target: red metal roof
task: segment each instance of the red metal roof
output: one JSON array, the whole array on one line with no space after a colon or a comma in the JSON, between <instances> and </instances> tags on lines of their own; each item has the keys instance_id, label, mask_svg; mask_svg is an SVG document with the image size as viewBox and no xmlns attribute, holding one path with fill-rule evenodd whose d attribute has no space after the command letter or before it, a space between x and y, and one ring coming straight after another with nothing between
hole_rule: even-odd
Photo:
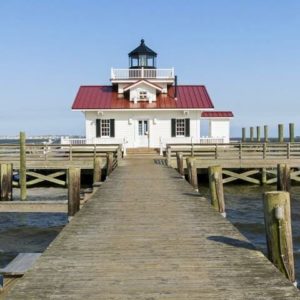
<instances>
[{"instance_id":1,"label":"red metal roof","mask_svg":"<svg viewBox=\"0 0 300 300\"><path fill-rule=\"evenodd\" d=\"M205 87L202 85L181 85L177 87L177 100L174 99L174 86L170 87L167 94L159 94L155 102L150 103L148 102L139 102L135 104L124 97L118 98L118 92L113 90L112 86L82 86L80 87L71 109L78 109L82 110L89 109L171 109L208 109L214 107Z\"/></svg>"},{"instance_id":2,"label":"red metal roof","mask_svg":"<svg viewBox=\"0 0 300 300\"><path fill-rule=\"evenodd\" d=\"M230 111L206 111L201 114L202 117L206 117L221 118L225 118L232 117L234 116L232 112Z\"/></svg>"}]
</instances>

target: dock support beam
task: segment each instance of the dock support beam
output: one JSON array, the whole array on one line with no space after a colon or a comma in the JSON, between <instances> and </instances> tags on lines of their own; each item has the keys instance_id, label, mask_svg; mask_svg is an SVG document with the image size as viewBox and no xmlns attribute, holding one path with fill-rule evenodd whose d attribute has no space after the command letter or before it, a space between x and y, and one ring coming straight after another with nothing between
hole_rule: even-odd
<instances>
[{"instance_id":1,"label":"dock support beam","mask_svg":"<svg viewBox=\"0 0 300 300\"><path fill-rule=\"evenodd\" d=\"M81 172L80 168L70 167L68 170L68 215L71 217L75 215L80 209L80 178Z\"/></svg>"},{"instance_id":2,"label":"dock support beam","mask_svg":"<svg viewBox=\"0 0 300 300\"><path fill-rule=\"evenodd\" d=\"M193 157L188 157L186 160L187 167L188 171L188 180L191 185L192 185L196 192L197 190L198 192L198 186L197 169L195 163L195 158Z\"/></svg>"},{"instance_id":3,"label":"dock support beam","mask_svg":"<svg viewBox=\"0 0 300 300\"><path fill-rule=\"evenodd\" d=\"M267 183L267 172L266 168L262 168L261 171L261 184L264 185Z\"/></svg>"},{"instance_id":4,"label":"dock support beam","mask_svg":"<svg viewBox=\"0 0 300 300\"><path fill-rule=\"evenodd\" d=\"M102 168L102 159L100 157L96 157L95 156L94 161L93 168L94 166L93 173L93 183L97 182L101 182L102 171L101 166Z\"/></svg>"},{"instance_id":5,"label":"dock support beam","mask_svg":"<svg viewBox=\"0 0 300 300\"><path fill-rule=\"evenodd\" d=\"M294 123L289 123L289 141L292 143L296 142L295 141L294 124Z\"/></svg>"},{"instance_id":6,"label":"dock support beam","mask_svg":"<svg viewBox=\"0 0 300 300\"><path fill-rule=\"evenodd\" d=\"M20 192L20 196L21 200L26 200L27 198L26 176L26 137L25 132L20 132L20 161L19 178Z\"/></svg>"},{"instance_id":7,"label":"dock support beam","mask_svg":"<svg viewBox=\"0 0 300 300\"><path fill-rule=\"evenodd\" d=\"M222 167L220 166L212 166L208 168L209 182L210 191L211 197L211 203L214 208L224 217L226 217L225 206L222 177Z\"/></svg>"},{"instance_id":8,"label":"dock support beam","mask_svg":"<svg viewBox=\"0 0 300 300\"><path fill-rule=\"evenodd\" d=\"M3 201L8 201L12 200L12 175L13 169L12 164L1 164L0 167L0 200Z\"/></svg>"},{"instance_id":9,"label":"dock support beam","mask_svg":"<svg viewBox=\"0 0 300 300\"><path fill-rule=\"evenodd\" d=\"M264 142L268 143L267 142L269 141L268 136L268 126L266 125L264 125Z\"/></svg>"},{"instance_id":10,"label":"dock support beam","mask_svg":"<svg viewBox=\"0 0 300 300\"><path fill-rule=\"evenodd\" d=\"M183 158L183 154L182 152L178 152L176 153L177 163L177 169L179 173L182 177L183 179L184 177L184 171Z\"/></svg>"},{"instance_id":11,"label":"dock support beam","mask_svg":"<svg viewBox=\"0 0 300 300\"><path fill-rule=\"evenodd\" d=\"M246 129L244 126L242 129L242 142L246 142Z\"/></svg>"},{"instance_id":12,"label":"dock support beam","mask_svg":"<svg viewBox=\"0 0 300 300\"><path fill-rule=\"evenodd\" d=\"M285 191L289 192L290 190L291 183L290 176L290 167L286 164L278 164L277 167L277 190L280 191Z\"/></svg>"},{"instance_id":13,"label":"dock support beam","mask_svg":"<svg viewBox=\"0 0 300 300\"><path fill-rule=\"evenodd\" d=\"M288 192L276 191L271 192L266 192L264 195L264 211L266 235L268 251L268 258L291 282L295 283L295 275L294 264L293 249L291 225L290 196Z\"/></svg>"},{"instance_id":14,"label":"dock support beam","mask_svg":"<svg viewBox=\"0 0 300 300\"><path fill-rule=\"evenodd\" d=\"M254 142L254 127L250 127L250 142Z\"/></svg>"},{"instance_id":15,"label":"dock support beam","mask_svg":"<svg viewBox=\"0 0 300 300\"><path fill-rule=\"evenodd\" d=\"M113 153L111 152L110 151L107 155L107 178L110 175L113 169Z\"/></svg>"},{"instance_id":16,"label":"dock support beam","mask_svg":"<svg viewBox=\"0 0 300 300\"><path fill-rule=\"evenodd\" d=\"M284 129L283 124L278 124L278 142L283 143L284 141L284 132L283 134Z\"/></svg>"}]
</instances>

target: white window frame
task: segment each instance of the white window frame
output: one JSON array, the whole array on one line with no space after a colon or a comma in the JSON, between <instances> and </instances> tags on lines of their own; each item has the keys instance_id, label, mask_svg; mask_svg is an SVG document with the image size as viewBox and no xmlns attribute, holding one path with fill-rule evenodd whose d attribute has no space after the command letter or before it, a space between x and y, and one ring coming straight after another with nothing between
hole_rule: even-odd
<instances>
[{"instance_id":1,"label":"white window frame","mask_svg":"<svg viewBox=\"0 0 300 300\"><path fill-rule=\"evenodd\" d=\"M176 119L175 126L175 136L178 137L185 137L186 127L185 119L183 118L179 118L181 119Z\"/></svg>"},{"instance_id":2,"label":"white window frame","mask_svg":"<svg viewBox=\"0 0 300 300\"><path fill-rule=\"evenodd\" d=\"M101 137L107 138L110 137L111 132L110 123L110 119L100 119L101 125Z\"/></svg>"},{"instance_id":3,"label":"white window frame","mask_svg":"<svg viewBox=\"0 0 300 300\"><path fill-rule=\"evenodd\" d=\"M144 90L140 90L139 93L139 100L144 101L148 99L148 92Z\"/></svg>"}]
</instances>

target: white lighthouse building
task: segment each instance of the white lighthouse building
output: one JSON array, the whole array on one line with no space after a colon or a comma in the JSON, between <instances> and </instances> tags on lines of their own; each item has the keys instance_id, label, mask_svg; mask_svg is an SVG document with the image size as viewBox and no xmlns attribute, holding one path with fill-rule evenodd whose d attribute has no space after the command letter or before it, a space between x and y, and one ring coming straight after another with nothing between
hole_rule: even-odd
<instances>
[{"instance_id":1,"label":"white lighthouse building","mask_svg":"<svg viewBox=\"0 0 300 300\"><path fill-rule=\"evenodd\" d=\"M177 85L177 80L174 68L163 69L157 68L157 53L151 50L142 39L140 45L128 54L129 58L129 67L124 69L111 68L111 85L81 86L71 109L83 112L85 119L86 143L106 144L125 143L127 148L148 147L153 148L164 147L168 143L196 143L205 142L220 143L229 142L230 132L230 120L233 116L232 111L216 111L204 85ZM201 124L205 121L209 123L207 135L203 136Z\"/></svg>"}]
</instances>

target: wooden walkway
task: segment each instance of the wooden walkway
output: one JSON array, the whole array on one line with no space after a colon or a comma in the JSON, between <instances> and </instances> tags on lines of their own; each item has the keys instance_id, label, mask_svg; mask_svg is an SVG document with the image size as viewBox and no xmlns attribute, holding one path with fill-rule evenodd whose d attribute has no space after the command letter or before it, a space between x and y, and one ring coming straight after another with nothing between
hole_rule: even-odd
<instances>
[{"instance_id":1,"label":"wooden walkway","mask_svg":"<svg viewBox=\"0 0 300 300\"><path fill-rule=\"evenodd\" d=\"M154 163L154 159L134 159L126 158L99 189L92 198L64 229L37 262L34 268L21 279L9 293L6 299L123 299L239 299L300 299L299 291L258 251L225 219L212 209L206 199L200 197L185 180L181 179L173 169Z\"/></svg>"}]
</instances>

